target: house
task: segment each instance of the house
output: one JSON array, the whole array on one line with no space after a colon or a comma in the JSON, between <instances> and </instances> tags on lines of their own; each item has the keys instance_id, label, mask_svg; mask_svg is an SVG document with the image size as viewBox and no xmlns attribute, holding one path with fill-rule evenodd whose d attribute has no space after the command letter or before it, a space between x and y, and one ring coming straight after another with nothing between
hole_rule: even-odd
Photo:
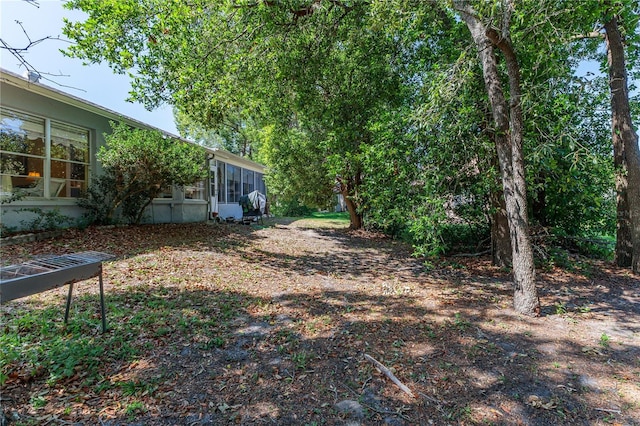
<instances>
[{"instance_id":1,"label":"house","mask_svg":"<svg viewBox=\"0 0 640 426\"><path fill-rule=\"evenodd\" d=\"M75 201L89 185L91 177L101 173L101 167L94 154L105 142L104 134L111 132L110 121L123 122L135 128L160 130L146 124L103 107L7 71L0 69L0 196L5 199L18 190L23 196L20 200L0 205L0 222L3 226L18 229L25 228L33 214L23 209L59 210L61 214L73 218L80 218L84 212ZM221 149L206 148L206 159L210 175L209 179L184 188L169 188L147 208L144 221L148 223L175 223L204 221L213 217L228 218L242 218L242 209L238 203L239 197L256 189L266 194L264 179L265 167L259 164ZM162 132L169 137L185 140L173 135Z\"/></svg>"}]
</instances>

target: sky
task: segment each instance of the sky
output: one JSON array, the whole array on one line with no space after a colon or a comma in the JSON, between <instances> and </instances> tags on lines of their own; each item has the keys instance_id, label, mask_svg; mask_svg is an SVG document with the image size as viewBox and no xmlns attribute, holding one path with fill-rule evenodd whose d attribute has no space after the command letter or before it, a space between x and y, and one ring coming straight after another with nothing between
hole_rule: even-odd
<instances>
[{"instance_id":1,"label":"sky","mask_svg":"<svg viewBox=\"0 0 640 426\"><path fill-rule=\"evenodd\" d=\"M59 50L68 47L68 42L56 40L46 40L29 48L24 55L27 61L47 79L41 79L40 83L104 107L176 135L177 133L171 107L167 105L148 112L141 104L126 102L130 86L130 81L127 75L115 75L106 64L99 64L84 66L81 60L65 57ZM83 21L86 16L83 12L66 10L62 7L63 1L53 0L38 0L39 8L21 0L0 0L0 37L13 47L26 47L30 41L15 20L21 21L29 37L33 41L49 36L62 38L63 16L75 21ZM5 49L0 49L0 67L23 76L25 68L20 66L19 61Z\"/></svg>"}]
</instances>

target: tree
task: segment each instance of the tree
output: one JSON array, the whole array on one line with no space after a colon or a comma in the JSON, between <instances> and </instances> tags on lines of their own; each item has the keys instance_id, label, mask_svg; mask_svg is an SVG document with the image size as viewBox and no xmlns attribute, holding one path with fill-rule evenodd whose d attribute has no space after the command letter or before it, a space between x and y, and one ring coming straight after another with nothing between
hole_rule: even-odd
<instances>
[{"instance_id":1,"label":"tree","mask_svg":"<svg viewBox=\"0 0 640 426\"><path fill-rule=\"evenodd\" d=\"M629 94L625 61L625 51L623 37L618 23L619 15L611 14L605 21L604 26L606 34L607 53L609 73L609 81L611 93L612 132L615 160L616 164L619 168L616 183L619 200L619 212L624 214L626 209L629 213L629 225L632 248L632 255L631 268L634 273L640 274L640 148L638 144L638 136L633 127L629 102ZM626 264L626 260L621 259L622 255L618 255L618 263ZM619 250L626 253L628 249L619 245ZM627 238L622 238L625 243Z\"/></svg>"},{"instance_id":2,"label":"tree","mask_svg":"<svg viewBox=\"0 0 640 426\"><path fill-rule=\"evenodd\" d=\"M576 61L566 41L566 32L557 31L576 19L573 13L561 9L559 3L519 4L514 13L514 24L510 31L518 48L525 113L523 117L523 154L533 166L527 168L527 195L534 225L564 236L568 232L593 233L593 226L608 225L610 216L607 182L611 174L607 164L608 146L601 130L601 109L596 108L598 100L575 75ZM494 262L502 267L510 264L511 251L508 226L500 226L504 198L497 185L478 186L470 193L464 182L470 180L460 173L473 163L478 169L478 174L490 179L494 154L483 149L482 138L495 140L496 134L485 88L476 83L473 55L469 55L468 35L459 28L461 19L447 16L452 14L446 3L439 4L440 8L424 9L423 3L399 0L395 2L378 2L386 26L397 21L408 36L405 46L417 46L416 53L408 58L408 62L418 64L410 81L417 80L419 94L414 102L415 118L421 145L430 156L419 163L429 162L433 180L441 174L447 179L431 187L442 192L441 188L452 187L467 199L477 199L482 192L490 194L494 213L491 221ZM489 23L501 8L497 2L494 8L481 8L477 14Z\"/></svg>"},{"instance_id":3,"label":"tree","mask_svg":"<svg viewBox=\"0 0 640 426\"><path fill-rule=\"evenodd\" d=\"M437 7L424 8L425 3L408 0L394 2L384 1L375 2L374 9L381 25L403 40L405 52L405 84L412 86L412 96L406 97L413 110L410 129L416 142L415 150L424 156L408 155L421 172L415 179L425 185L424 204L419 207L421 213L414 219L410 206L407 211L412 218L411 233L428 245L421 247L431 254L448 249L449 242L442 239L447 228L456 227L458 236L464 227L474 235L475 244L488 240L488 224L491 230L492 256L495 264L506 267L511 265L511 246L502 193L496 171L498 167L495 146L491 112L481 74L475 72L477 65L465 25L445 2L430 4ZM436 207L437 202L448 204L450 220L443 220L441 207ZM452 208L457 204L455 224L451 219ZM406 199L402 205L413 205ZM413 197L420 191L412 189ZM396 212L400 208L389 206Z\"/></svg>"},{"instance_id":4,"label":"tree","mask_svg":"<svg viewBox=\"0 0 640 426\"><path fill-rule=\"evenodd\" d=\"M326 208L331 201L334 194L335 180L327 168L325 151L313 134L318 135L319 131L310 133L298 126L285 128L277 128L274 124L262 128L259 134L261 147L259 160L267 166L269 171L266 177L269 189L272 193L276 193L275 209L281 208L286 215L292 213L281 207L290 206L306 206L312 208Z\"/></svg>"},{"instance_id":5,"label":"tree","mask_svg":"<svg viewBox=\"0 0 640 426\"><path fill-rule=\"evenodd\" d=\"M510 29L513 6L512 2L501 2L502 12L501 22L487 24L468 2L455 1L453 6L467 26L476 45L481 61L486 88L491 106L496 133L495 139L501 174L512 248L512 255L514 282L514 307L517 312L527 315L538 315L540 310L535 283L535 270L532 247L529 232L523 148L523 122L521 104L520 70L515 50L511 42ZM507 69L509 100L508 104L503 89L495 49L500 51L504 57Z\"/></svg>"},{"instance_id":6,"label":"tree","mask_svg":"<svg viewBox=\"0 0 640 426\"><path fill-rule=\"evenodd\" d=\"M399 82L395 68L395 41L380 31L372 31L368 26L367 2L318 1L310 2L222 2L196 1L188 3L159 2L143 0L124 3L112 0L99 3L83 0L73 0L66 5L89 12L90 18L82 23L67 23L65 33L77 43L69 49L69 54L91 61L106 60L117 73L136 67L138 73L133 82L132 97L150 107L166 101L204 127L210 129L219 127L229 115L242 112L240 117L256 119L267 117L283 129L299 118L302 125L321 130L329 169L346 199L353 229L363 225L358 208L358 188L362 180L359 148L371 141L367 127L380 105L396 102Z\"/></svg>"},{"instance_id":7,"label":"tree","mask_svg":"<svg viewBox=\"0 0 640 426\"><path fill-rule=\"evenodd\" d=\"M172 185L182 186L191 184L207 176L204 151L201 147L163 136L159 131L142 129L133 129L122 123L111 122L112 132L105 135L106 145L101 147L97 155L103 170L103 175L96 179L80 204L94 214L94 219L104 223L112 222L119 207L131 223L140 223L145 209L163 190Z\"/></svg>"},{"instance_id":8,"label":"tree","mask_svg":"<svg viewBox=\"0 0 640 426\"><path fill-rule=\"evenodd\" d=\"M572 40L597 40L586 51L586 56L581 43L575 43L577 53L590 58L601 58L598 48L601 40L605 41L607 55L606 62L602 67L609 76L611 119L611 129L614 159L616 170L617 217L616 262L619 266L630 266L635 273L640 273L640 194L640 154L638 146L638 136L633 127L628 85L627 68L636 69L640 59L637 53L637 46L640 41L639 22L640 3L636 0L628 0L621 2L589 2L580 6L578 12L582 19L578 20L572 19L569 28L580 35L573 35Z\"/></svg>"}]
</instances>

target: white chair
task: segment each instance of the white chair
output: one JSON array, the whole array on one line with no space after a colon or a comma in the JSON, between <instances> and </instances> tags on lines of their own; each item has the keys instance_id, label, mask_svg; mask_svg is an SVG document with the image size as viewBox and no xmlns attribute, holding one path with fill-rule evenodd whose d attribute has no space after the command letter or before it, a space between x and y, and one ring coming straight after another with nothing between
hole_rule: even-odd
<instances>
[{"instance_id":1,"label":"white chair","mask_svg":"<svg viewBox=\"0 0 640 426\"><path fill-rule=\"evenodd\" d=\"M39 178L37 182L33 187L27 188L21 188L21 193L25 195L25 196L42 197L44 196L44 178ZM50 180L49 191L50 197L59 197L67 181L63 179L57 179L53 178Z\"/></svg>"},{"instance_id":2,"label":"white chair","mask_svg":"<svg viewBox=\"0 0 640 426\"><path fill-rule=\"evenodd\" d=\"M44 178L38 178L38 179L35 185L31 187L25 188L21 188L20 191L23 195L27 196L42 197L44 196Z\"/></svg>"},{"instance_id":3,"label":"white chair","mask_svg":"<svg viewBox=\"0 0 640 426\"><path fill-rule=\"evenodd\" d=\"M52 178L50 181L50 197L59 197L62 190L65 186L67 180L61 179Z\"/></svg>"}]
</instances>

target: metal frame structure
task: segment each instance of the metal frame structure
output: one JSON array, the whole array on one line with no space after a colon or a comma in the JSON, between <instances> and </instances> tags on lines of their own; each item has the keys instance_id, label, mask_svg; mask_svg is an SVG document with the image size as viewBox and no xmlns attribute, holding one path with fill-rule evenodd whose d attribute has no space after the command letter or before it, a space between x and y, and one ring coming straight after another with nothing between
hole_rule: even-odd
<instances>
[{"instance_id":1,"label":"metal frame structure","mask_svg":"<svg viewBox=\"0 0 640 426\"><path fill-rule=\"evenodd\" d=\"M77 253L54 256L47 256L21 263L0 268L0 304L17 299L63 286L69 284L65 313L65 323L67 325L70 308L74 283L98 276L99 282L100 300L103 332L107 331L102 271L102 262L114 258L114 256L106 253L91 251Z\"/></svg>"}]
</instances>

